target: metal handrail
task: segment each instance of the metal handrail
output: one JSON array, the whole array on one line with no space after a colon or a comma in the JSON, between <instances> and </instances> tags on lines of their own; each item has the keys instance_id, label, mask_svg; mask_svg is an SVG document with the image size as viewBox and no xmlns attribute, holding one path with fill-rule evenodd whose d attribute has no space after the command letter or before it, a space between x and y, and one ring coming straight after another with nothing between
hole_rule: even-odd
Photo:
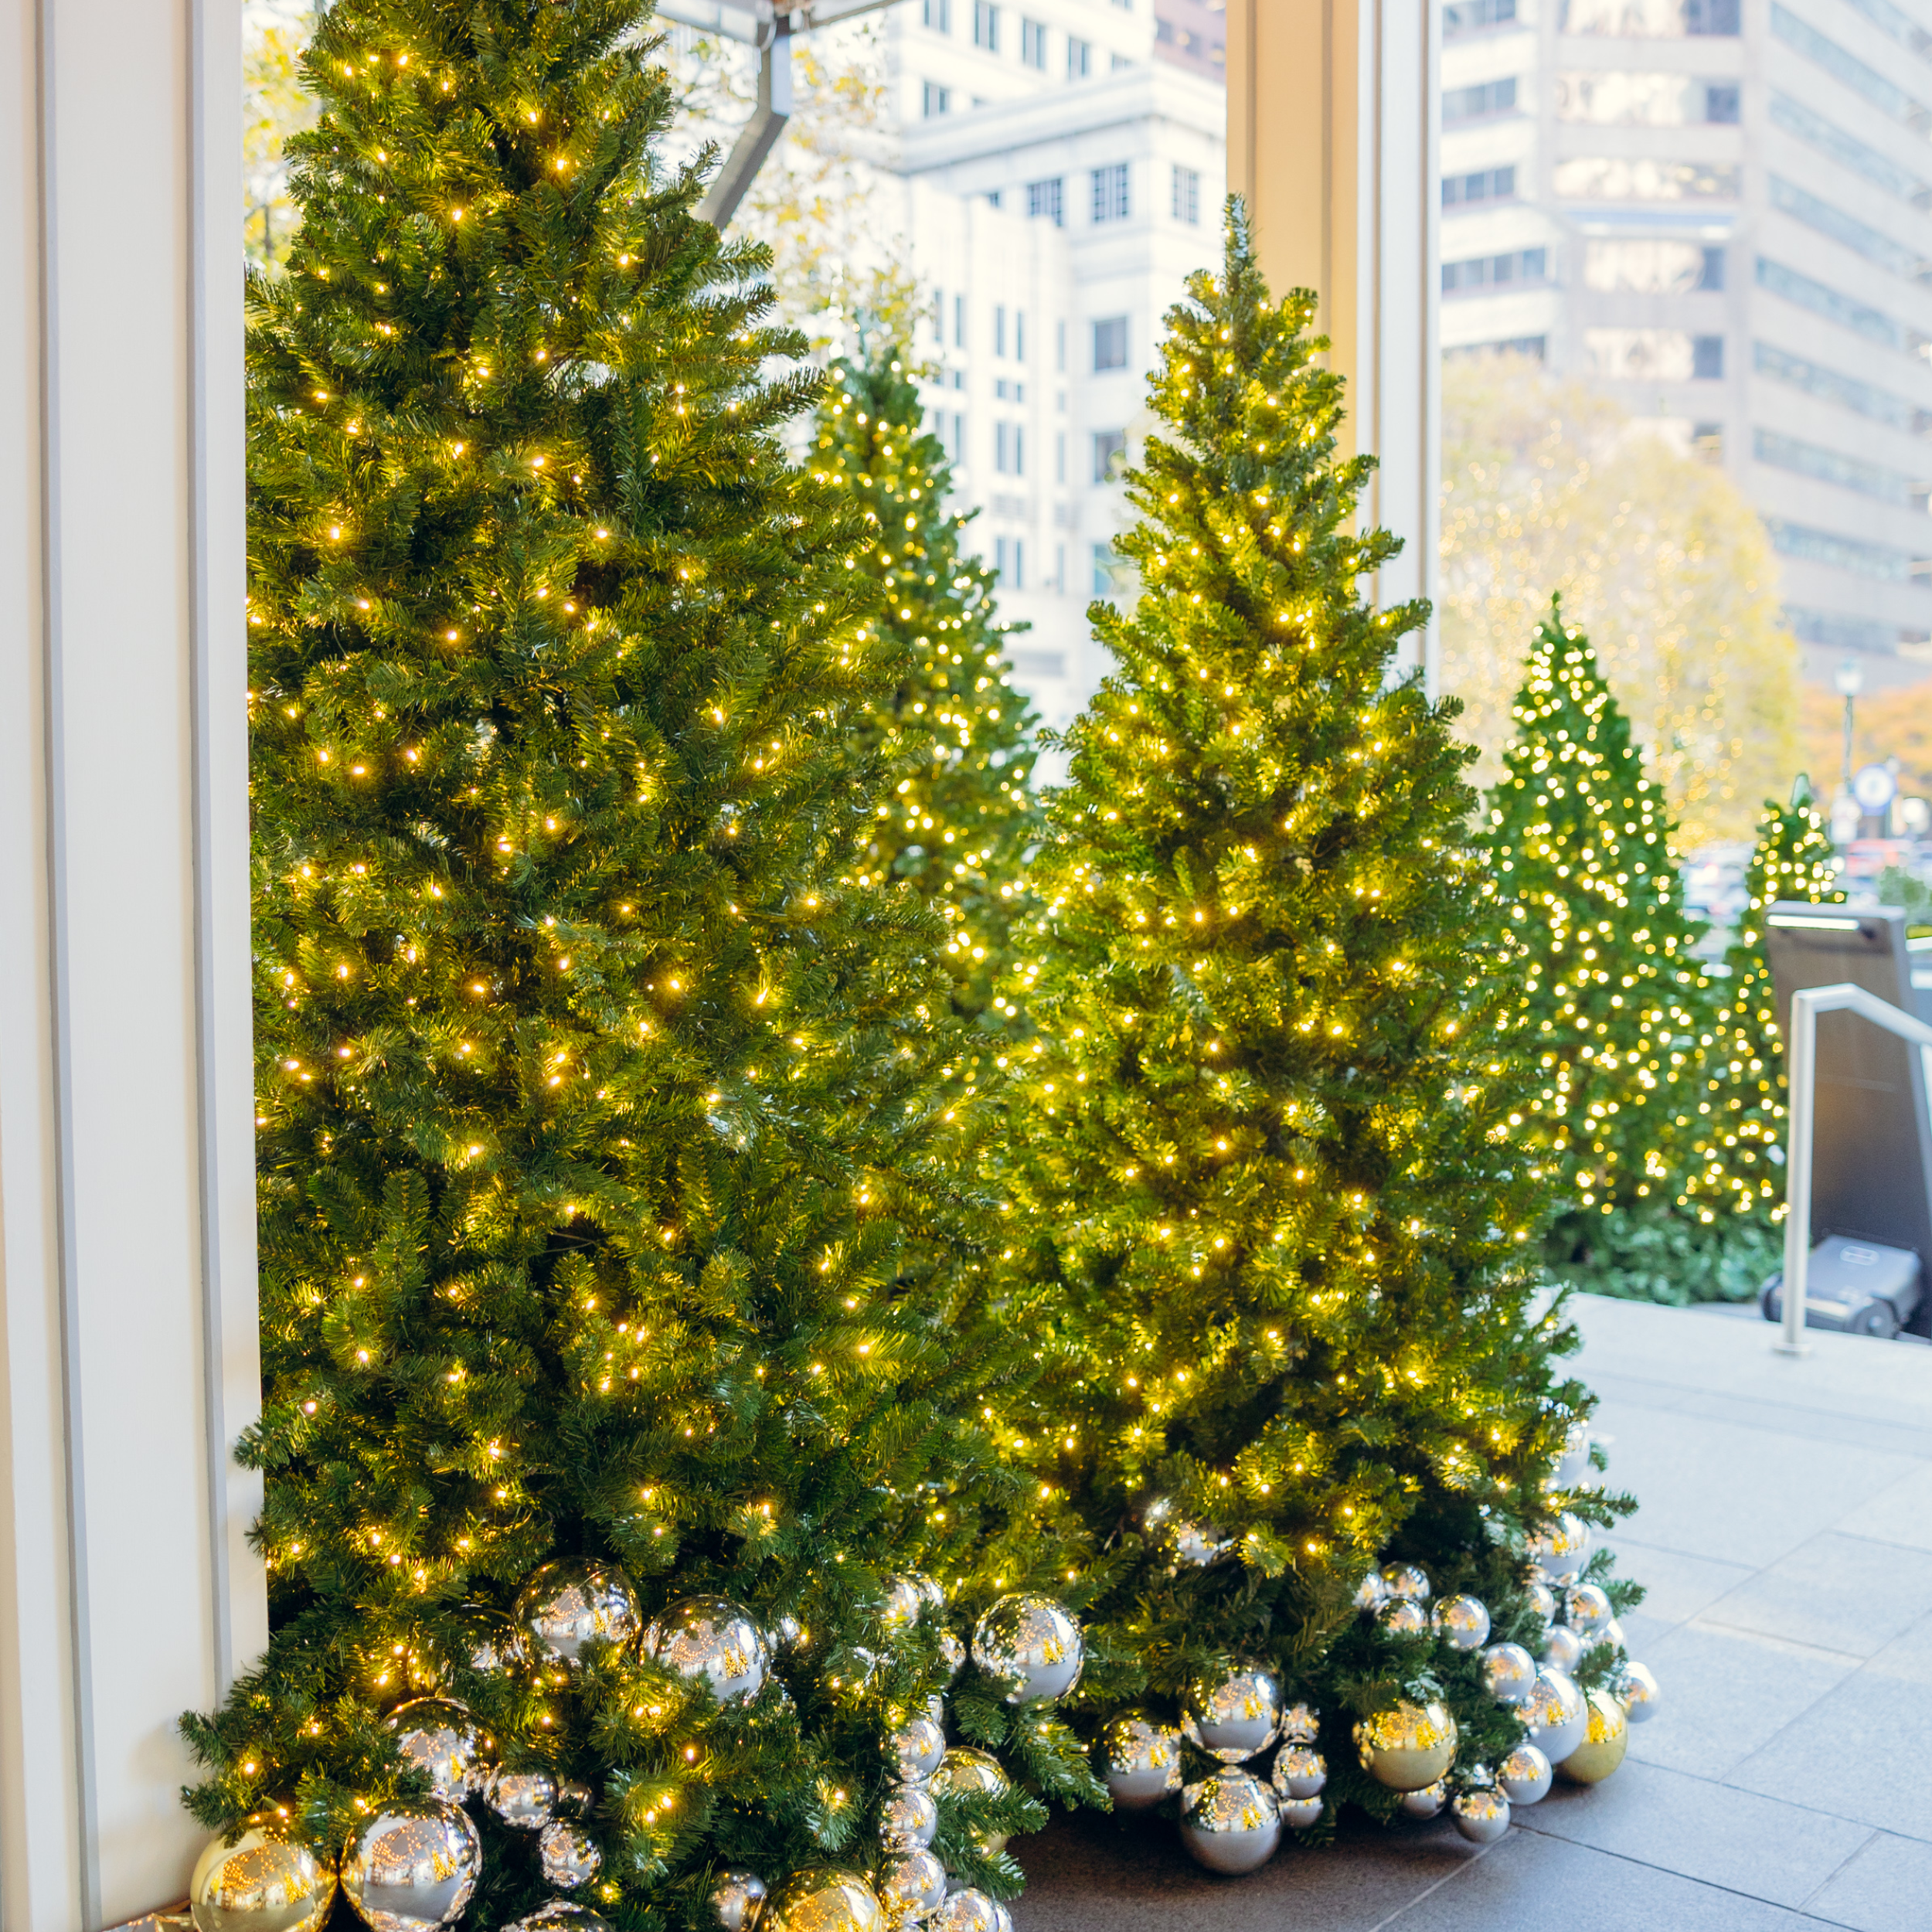
<instances>
[{"instance_id":1,"label":"metal handrail","mask_svg":"<svg viewBox=\"0 0 1932 1932\"><path fill-rule=\"evenodd\" d=\"M1803 1340L1811 1245L1811 1202L1815 1103L1816 1020L1820 1013L1838 1010L1854 1012L1889 1033L1923 1046L1932 1046L1932 1027L1854 984L1843 983L1796 991L1793 995L1788 1041L1788 1135L1787 1149L1787 1202L1781 1334L1773 1346L1780 1352L1799 1355L1808 1352Z\"/></svg>"}]
</instances>

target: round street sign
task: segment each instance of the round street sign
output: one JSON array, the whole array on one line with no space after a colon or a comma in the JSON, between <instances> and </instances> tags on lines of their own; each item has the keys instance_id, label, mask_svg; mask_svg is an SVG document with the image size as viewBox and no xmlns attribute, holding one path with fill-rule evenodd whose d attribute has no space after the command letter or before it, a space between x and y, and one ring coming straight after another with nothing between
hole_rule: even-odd
<instances>
[{"instance_id":1,"label":"round street sign","mask_svg":"<svg viewBox=\"0 0 1932 1932\"><path fill-rule=\"evenodd\" d=\"M1874 763L1862 767L1852 777L1851 788L1855 800L1866 813L1876 814L1886 809L1898 793L1896 777L1884 765Z\"/></svg>"}]
</instances>

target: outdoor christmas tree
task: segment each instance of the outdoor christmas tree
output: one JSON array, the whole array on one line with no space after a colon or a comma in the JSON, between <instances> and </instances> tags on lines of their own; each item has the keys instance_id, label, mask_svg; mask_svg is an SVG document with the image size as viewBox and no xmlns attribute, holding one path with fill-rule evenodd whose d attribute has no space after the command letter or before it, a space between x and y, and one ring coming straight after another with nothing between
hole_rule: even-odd
<instances>
[{"instance_id":1,"label":"outdoor christmas tree","mask_svg":"<svg viewBox=\"0 0 1932 1932\"><path fill-rule=\"evenodd\" d=\"M1386 1818L1401 1803L1386 1753L1352 1741L1355 1723L1430 1726L1437 1767L1413 1781L1479 1808L1477 1766L1502 1767L1526 1733L1485 1679L1481 1634L1539 1643L1542 1617L1525 1551L1557 1502L1543 1485L1590 1399L1556 1364L1568 1333L1543 1314L1536 1247L1550 1189L1518 1129L1529 1105L1515 1048L1516 994L1483 939L1491 921L1454 711L1391 668L1427 607L1370 607L1357 590L1400 546L1355 519L1372 460L1336 456L1343 385L1321 365L1311 292L1269 301L1239 202L1231 205L1222 277L1197 275L1168 320L1144 461L1127 478L1140 522L1121 542L1143 586L1131 614L1097 604L1091 617L1118 666L1066 736L1071 777L1046 799L1049 834L1032 871L1044 912L1021 938L1026 1005L1039 1031L1015 1068L1022 1139L1011 1176L1017 1274L1053 1284L1044 1383L999 1410L1005 1449L1038 1485L1037 1523L1061 1540L1047 1570L1090 1623L1086 1708L1110 1718L1097 1755L1119 1803L1143 1803L1287 1737L1274 1783L1291 1824L1351 1800ZM1182 1819L1272 1815L1267 1787L1229 1771L1186 1794ZM1614 1645L1594 1648L1580 1667L1596 1685L1616 1666ZM1584 1531L1572 1520L1557 1567L1574 1577ZM1401 1607L1374 1614L1384 1564ZM1594 1492L1573 1505L1604 1522L1614 1507Z\"/></svg>"},{"instance_id":2,"label":"outdoor christmas tree","mask_svg":"<svg viewBox=\"0 0 1932 1932\"><path fill-rule=\"evenodd\" d=\"M948 922L947 955L961 1012L973 1016L993 1010L995 978L1006 968L1022 853L1037 832L1029 787L1035 719L1023 696L1010 687L1005 642L1012 628L998 621L994 598L996 573L960 547L969 518L951 511L951 468L937 437L922 428L923 411L904 345L886 340L863 361L837 360L819 414L814 474L853 493L872 537L861 565L879 584L883 610L878 621L905 668L866 725L899 775L861 852L862 884L910 880Z\"/></svg>"},{"instance_id":3,"label":"outdoor christmas tree","mask_svg":"<svg viewBox=\"0 0 1932 1932\"><path fill-rule=\"evenodd\" d=\"M295 146L301 227L284 280L256 288L249 359L253 742L264 1412L240 1453L265 1475L271 1648L218 1714L185 1724L212 1774L191 1803L211 1828L265 1821L277 1886L342 1884L359 1908L438 1920L665 1928L751 1922L760 1882L827 1930L867 1923L869 1887L1015 1881L987 1835L1037 1821L1038 1801L977 1771L907 1815L900 1780L937 1756L926 1710L951 1674L937 1577L973 1590L974 1510L1000 1490L981 1412L1024 1346L1012 1310L986 1308L990 1208L970 1182L940 924L914 900L843 880L884 790L862 727L904 668L877 627L862 512L787 462L773 430L814 400L817 379L760 373L804 345L768 325L763 258L692 218L702 179L653 160L672 104L634 0L336 0L305 63L321 120ZM1012 1740L1012 1764L1048 1791L1083 1781L1065 1732L1044 1719Z\"/></svg>"},{"instance_id":4,"label":"outdoor christmas tree","mask_svg":"<svg viewBox=\"0 0 1932 1932\"><path fill-rule=\"evenodd\" d=\"M1785 807L1767 801L1746 879L1747 906L1724 961L1730 975L1717 985L1721 1001L1699 1069L1693 1165L1685 1181L1683 1201L1705 1223L1726 1226L1738 1251L1728 1284L1731 1299L1747 1297L1777 1260L1783 1236L1774 1226L1783 1215L1786 1080L1774 986L1764 943L1765 909L1778 900L1842 903L1832 845L1813 804L1808 779L1801 775Z\"/></svg>"},{"instance_id":5,"label":"outdoor christmas tree","mask_svg":"<svg viewBox=\"0 0 1932 1932\"><path fill-rule=\"evenodd\" d=\"M1505 754L1505 774L1492 795L1490 850L1508 930L1518 947L1525 1049L1539 1077L1527 1107L1526 1141L1560 1182L1563 1199L1546 1243L1551 1262L1599 1287L1624 1287L1623 1274L1657 1281L1665 1293L1685 1269L1697 1269L1692 1222L1673 1213L1695 1129L1697 1066L1709 1041L1711 1014L1693 948L1702 929L1683 910L1665 802L1582 633L1566 625L1555 603L1531 650L1515 709L1518 735Z\"/></svg>"}]
</instances>

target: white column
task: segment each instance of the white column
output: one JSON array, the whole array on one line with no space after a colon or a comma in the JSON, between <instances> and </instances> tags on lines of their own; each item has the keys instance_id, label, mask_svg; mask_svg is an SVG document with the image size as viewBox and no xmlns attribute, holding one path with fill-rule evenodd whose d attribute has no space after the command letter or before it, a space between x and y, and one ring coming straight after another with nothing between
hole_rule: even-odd
<instances>
[{"instance_id":1,"label":"white column","mask_svg":"<svg viewBox=\"0 0 1932 1932\"><path fill-rule=\"evenodd\" d=\"M1364 522L1383 525L1404 539L1404 553L1379 574L1373 594L1383 603L1436 594L1440 525L1439 239L1440 5L1437 0L1228 0L1229 182L1248 199L1263 265L1275 291L1310 286L1321 298L1317 327L1332 338L1331 366L1349 383L1344 449L1376 454L1381 466L1362 505ZM1422 663L1432 693L1436 682L1436 629L1408 642L1412 662Z\"/></svg>"},{"instance_id":2,"label":"white column","mask_svg":"<svg viewBox=\"0 0 1932 1932\"><path fill-rule=\"evenodd\" d=\"M175 1728L184 1709L210 1707L267 1640L264 1583L243 1537L259 1496L227 1449L258 1405L252 1166L241 372L239 10L233 0L0 0L0 1918L9 1932L89 1932L181 1896L201 1835L180 1808L178 1787L196 1775Z\"/></svg>"}]
</instances>

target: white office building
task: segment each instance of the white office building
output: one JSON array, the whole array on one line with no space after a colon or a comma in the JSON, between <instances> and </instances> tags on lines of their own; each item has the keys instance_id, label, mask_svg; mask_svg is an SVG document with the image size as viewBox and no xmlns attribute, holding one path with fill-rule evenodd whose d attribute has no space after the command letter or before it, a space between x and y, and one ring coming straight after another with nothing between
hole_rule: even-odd
<instances>
[{"instance_id":1,"label":"white office building","mask_svg":"<svg viewBox=\"0 0 1932 1932\"><path fill-rule=\"evenodd\" d=\"M1872 687L1932 676L1932 0L1452 0L1444 9L1442 338L1447 353L1511 345L1600 384L1734 475L1762 513L1780 556L1787 614L1815 678L1855 653Z\"/></svg>"}]
</instances>

